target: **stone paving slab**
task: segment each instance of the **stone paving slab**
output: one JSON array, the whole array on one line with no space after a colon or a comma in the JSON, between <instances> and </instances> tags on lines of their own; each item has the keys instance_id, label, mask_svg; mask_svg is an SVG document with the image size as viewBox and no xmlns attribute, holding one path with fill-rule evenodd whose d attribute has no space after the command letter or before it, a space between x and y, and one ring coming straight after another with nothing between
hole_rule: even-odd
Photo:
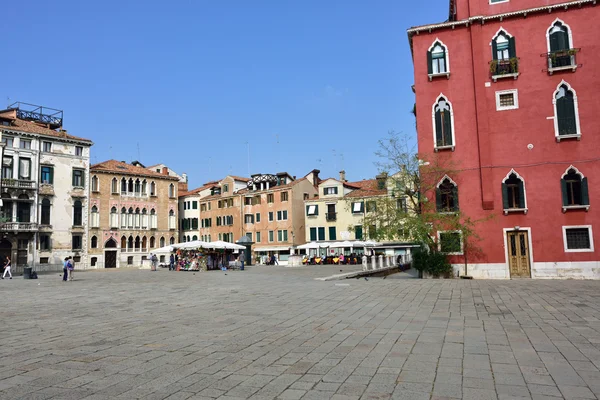
<instances>
[{"instance_id":1,"label":"stone paving slab","mask_svg":"<svg viewBox=\"0 0 600 400\"><path fill-rule=\"evenodd\" d=\"M16 279L0 281L3 306L0 310L0 399L340 399L574 399L600 399L600 282L533 280L505 281L391 279L375 278L346 280L343 286L315 279L353 271L340 266L296 267L249 267L245 271L179 272L136 270L107 270L78 272L74 282L62 282L58 274L41 275L37 280Z\"/></svg>"}]
</instances>

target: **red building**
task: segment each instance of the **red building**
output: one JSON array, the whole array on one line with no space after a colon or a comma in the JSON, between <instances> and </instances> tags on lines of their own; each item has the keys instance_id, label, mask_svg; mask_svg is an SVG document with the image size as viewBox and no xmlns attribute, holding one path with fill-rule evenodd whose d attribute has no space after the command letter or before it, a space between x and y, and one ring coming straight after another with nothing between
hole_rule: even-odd
<instances>
[{"instance_id":1,"label":"red building","mask_svg":"<svg viewBox=\"0 0 600 400\"><path fill-rule=\"evenodd\" d=\"M410 28L408 34L413 56L419 154L426 160L452 165L453 176L441 177L435 193L429 193L427 197L448 212L458 209L469 217L486 220L478 225L480 254L469 255L469 275L482 278L530 277L535 278L600 278L600 258L593 232L600 233L600 125L594 114L600 109L600 75L594 60L600 61L600 48L595 26L600 13L595 0L451 0L448 22ZM460 270L464 254L461 242L452 260ZM438 233L442 247L454 235L456 240L461 234Z\"/></svg>"}]
</instances>

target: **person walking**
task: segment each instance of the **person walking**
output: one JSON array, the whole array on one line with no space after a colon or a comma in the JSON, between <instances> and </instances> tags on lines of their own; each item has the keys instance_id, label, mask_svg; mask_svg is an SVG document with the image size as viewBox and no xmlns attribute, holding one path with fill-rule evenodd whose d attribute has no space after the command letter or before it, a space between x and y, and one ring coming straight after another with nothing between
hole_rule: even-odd
<instances>
[{"instance_id":1,"label":"person walking","mask_svg":"<svg viewBox=\"0 0 600 400\"><path fill-rule=\"evenodd\" d=\"M69 258L67 267L69 275L69 281L73 281L74 275L74 261L71 256Z\"/></svg>"},{"instance_id":2,"label":"person walking","mask_svg":"<svg viewBox=\"0 0 600 400\"><path fill-rule=\"evenodd\" d=\"M157 258L155 254L151 254L151 269L152 271L156 271L157 269Z\"/></svg>"},{"instance_id":3,"label":"person walking","mask_svg":"<svg viewBox=\"0 0 600 400\"><path fill-rule=\"evenodd\" d=\"M12 279L11 266L11 261L9 256L7 256L6 261L4 267L4 274L2 275L2 279L4 279L8 273L9 276L9 279Z\"/></svg>"},{"instance_id":4,"label":"person walking","mask_svg":"<svg viewBox=\"0 0 600 400\"><path fill-rule=\"evenodd\" d=\"M170 256L169 272L170 271L175 270L175 257L172 253Z\"/></svg>"},{"instance_id":5,"label":"person walking","mask_svg":"<svg viewBox=\"0 0 600 400\"><path fill-rule=\"evenodd\" d=\"M63 281L67 281L68 275L68 265L69 257L67 257L64 259L63 266Z\"/></svg>"}]
</instances>

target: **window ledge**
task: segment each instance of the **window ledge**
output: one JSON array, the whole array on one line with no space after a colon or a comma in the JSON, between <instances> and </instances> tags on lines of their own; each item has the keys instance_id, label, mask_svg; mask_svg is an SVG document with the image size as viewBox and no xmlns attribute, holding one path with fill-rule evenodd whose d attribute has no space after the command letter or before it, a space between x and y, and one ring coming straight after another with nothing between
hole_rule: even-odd
<instances>
[{"instance_id":1,"label":"window ledge","mask_svg":"<svg viewBox=\"0 0 600 400\"><path fill-rule=\"evenodd\" d=\"M570 139L575 139L578 141L582 140L581 139L581 134L570 134L566 135L557 135L556 138L557 143L560 143L561 140Z\"/></svg>"},{"instance_id":2,"label":"window ledge","mask_svg":"<svg viewBox=\"0 0 600 400\"><path fill-rule=\"evenodd\" d=\"M576 64L573 65L560 67L548 68L548 74L551 75L555 72L566 71L570 70L574 73L577 69L578 65Z\"/></svg>"},{"instance_id":3,"label":"window ledge","mask_svg":"<svg viewBox=\"0 0 600 400\"><path fill-rule=\"evenodd\" d=\"M307 217L316 217L319 215L307 215Z\"/></svg>"},{"instance_id":4,"label":"window ledge","mask_svg":"<svg viewBox=\"0 0 600 400\"><path fill-rule=\"evenodd\" d=\"M562 212L565 213L570 210L580 210L582 209L586 211L586 212L589 211L590 205L573 205L569 206L563 206L562 208Z\"/></svg>"},{"instance_id":5,"label":"window ledge","mask_svg":"<svg viewBox=\"0 0 600 400\"><path fill-rule=\"evenodd\" d=\"M526 215L528 211L528 208L512 208L510 209L504 209L504 215L508 215L510 213L522 213Z\"/></svg>"},{"instance_id":6,"label":"window ledge","mask_svg":"<svg viewBox=\"0 0 600 400\"><path fill-rule=\"evenodd\" d=\"M492 75L492 77L491 77L494 82L497 82L498 79L512 78L515 80L517 79L520 74L519 72L515 73L511 73L498 75Z\"/></svg>"},{"instance_id":7,"label":"window ledge","mask_svg":"<svg viewBox=\"0 0 600 400\"><path fill-rule=\"evenodd\" d=\"M435 152L449 150L453 151L455 150L455 146L454 145L451 145L447 146L438 146L434 147L434 150Z\"/></svg>"},{"instance_id":8,"label":"window ledge","mask_svg":"<svg viewBox=\"0 0 600 400\"><path fill-rule=\"evenodd\" d=\"M438 214L447 215L455 215L459 213L459 211L441 211L439 212L438 213Z\"/></svg>"},{"instance_id":9,"label":"window ledge","mask_svg":"<svg viewBox=\"0 0 600 400\"><path fill-rule=\"evenodd\" d=\"M446 73L428 74L429 81L431 81L436 78L442 77L446 77L448 80L450 77L450 72L444 72Z\"/></svg>"}]
</instances>

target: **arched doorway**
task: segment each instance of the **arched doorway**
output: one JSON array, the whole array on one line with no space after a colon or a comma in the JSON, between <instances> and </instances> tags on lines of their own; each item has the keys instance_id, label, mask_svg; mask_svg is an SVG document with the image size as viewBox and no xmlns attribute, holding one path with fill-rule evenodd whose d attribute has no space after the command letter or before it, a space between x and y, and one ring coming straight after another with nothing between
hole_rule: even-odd
<instances>
[{"instance_id":1,"label":"arched doorway","mask_svg":"<svg viewBox=\"0 0 600 400\"><path fill-rule=\"evenodd\" d=\"M0 240L0 262L2 266L4 265L7 257L11 257L12 259L12 244L9 240L5 239L1 239L3 240Z\"/></svg>"},{"instance_id":2,"label":"arched doorway","mask_svg":"<svg viewBox=\"0 0 600 400\"><path fill-rule=\"evenodd\" d=\"M105 268L117 268L117 243L115 239L111 238L105 242L104 246L105 250L104 265Z\"/></svg>"}]
</instances>

